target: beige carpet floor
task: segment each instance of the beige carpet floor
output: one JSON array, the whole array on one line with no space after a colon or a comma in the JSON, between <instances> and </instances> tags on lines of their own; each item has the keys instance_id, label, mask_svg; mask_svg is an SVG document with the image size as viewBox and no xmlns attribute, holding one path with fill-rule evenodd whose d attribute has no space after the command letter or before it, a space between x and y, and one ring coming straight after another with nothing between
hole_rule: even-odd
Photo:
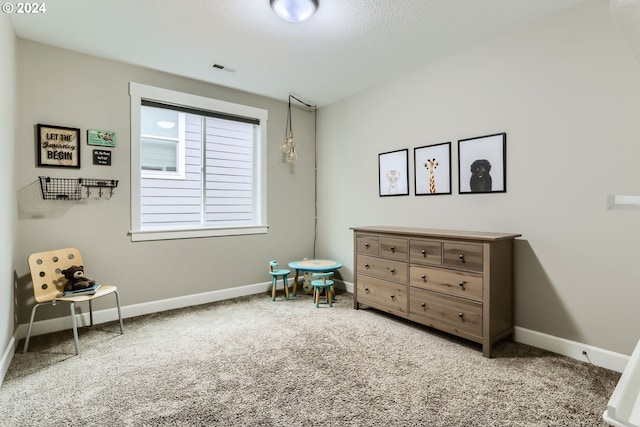
<instances>
[{"instance_id":1,"label":"beige carpet floor","mask_svg":"<svg viewBox=\"0 0 640 427\"><path fill-rule=\"evenodd\" d=\"M354 311L350 294L338 294L335 306L315 308L307 294L288 302L280 297L273 303L267 293L125 320L125 334L120 336L115 322L80 330L81 355L75 357L71 330L32 338L28 354L16 353L0 390L0 426L9 426L443 426L604 426L602 415L620 374L521 344L503 341L495 346L495 358L482 358L480 346L370 309Z\"/></svg>"}]
</instances>

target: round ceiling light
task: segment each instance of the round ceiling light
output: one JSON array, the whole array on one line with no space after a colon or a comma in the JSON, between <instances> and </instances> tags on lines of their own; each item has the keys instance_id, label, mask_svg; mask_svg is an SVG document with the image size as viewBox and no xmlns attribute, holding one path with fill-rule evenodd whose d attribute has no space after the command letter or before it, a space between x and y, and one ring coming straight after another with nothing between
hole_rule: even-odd
<instances>
[{"instance_id":1,"label":"round ceiling light","mask_svg":"<svg viewBox=\"0 0 640 427\"><path fill-rule=\"evenodd\" d=\"M311 16L318 8L318 0L270 0L270 4L275 13L283 19L290 22L300 22L305 20Z\"/></svg>"}]
</instances>

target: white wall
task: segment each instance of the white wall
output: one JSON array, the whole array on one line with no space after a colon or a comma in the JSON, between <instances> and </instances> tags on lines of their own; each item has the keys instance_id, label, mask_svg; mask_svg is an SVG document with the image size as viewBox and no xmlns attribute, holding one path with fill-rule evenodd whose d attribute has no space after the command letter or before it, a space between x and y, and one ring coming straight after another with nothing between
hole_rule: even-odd
<instances>
[{"instance_id":1,"label":"white wall","mask_svg":"<svg viewBox=\"0 0 640 427\"><path fill-rule=\"evenodd\" d=\"M18 191L19 213L18 227L19 239L15 268L19 278L19 324L26 324L33 301L32 287L26 260L29 254L38 251L72 246L82 250L87 277L118 285L122 304L126 306L268 282L268 260L277 259L283 262L312 256L314 222L313 113L296 109L293 114L300 160L292 167L283 161L279 149L284 136L287 103L193 80L101 59L20 39L18 45L18 109L15 158L17 181L14 190ZM268 110L267 176L269 234L132 243L127 234L130 228L130 99L128 93L130 81L191 93ZM81 128L81 169L36 168L34 128L37 123ZM36 182L39 176L119 179L119 184L112 200L95 200L51 202L42 202ZM86 129L115 130L118 144L112 150L112 166L93 166L92 147L86 144ZM67 316L67 308L58 306L50 310L48 306L38 310L38 319ZM112 301L96 301L96 309L112 308Z\"/></svg>"},{"instance_id":2,"label":"white wall","mask_svg":"<svg viewBox=\"0 0 640 427\"><path fill-rule=\"evenodd\" d=\"M477 49L452 57L386 84L321 109L318 118L319 255L339 258L346 266L340 271L347 281L353 279L352 233L348 227L377 224L522 233L522 238L516 243L515 310L516 326L629 355L640 336L640 271L637 266L640 255L640 211L607 211L605 198L610 194L640 195L637 166L640 155L640 68L610 15L607 1L593 0ZM507 194L458 195L457 140L500 132L507 132ZM453 195L415 197L413 186L413 147L452 141ZM378 153L404 148L410 148L410 197L378 197Z\"/></svg>"},{"instance_id":3,"label":"white wall","mask_svg":"<svg viewBox=\"0 0 640 427\"><path fill-rule=\"evenodd\" d=\"M2 149L0 157L0 219L0 237L0 293L0 382L1 384L12 355L14 324L14 274L13 267L15 248L17 236L16 231L16 201L14 185L14 156L16 108L16 92L15 88L16 70L16 39L8 15L1 13L0 18L0 86L0 138Z\"/></svg>"}]
</instances>

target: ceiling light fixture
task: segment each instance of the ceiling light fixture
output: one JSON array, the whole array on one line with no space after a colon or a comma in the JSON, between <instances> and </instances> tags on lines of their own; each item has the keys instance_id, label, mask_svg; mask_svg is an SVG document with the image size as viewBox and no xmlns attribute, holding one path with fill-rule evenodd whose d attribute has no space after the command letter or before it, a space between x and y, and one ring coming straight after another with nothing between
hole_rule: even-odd
<instances>
[{"instance_id":1,"label":"ceiling light fixture","mask_svg":"<svg viewBox=\"0 0 640 427\"><path fill-rule=\"evenodd\" d=\"M275 13L283 19L290 22L300 22L309 18L318 8L318 0L270 0L270 4Z\"/></svg>"}]
</instances>

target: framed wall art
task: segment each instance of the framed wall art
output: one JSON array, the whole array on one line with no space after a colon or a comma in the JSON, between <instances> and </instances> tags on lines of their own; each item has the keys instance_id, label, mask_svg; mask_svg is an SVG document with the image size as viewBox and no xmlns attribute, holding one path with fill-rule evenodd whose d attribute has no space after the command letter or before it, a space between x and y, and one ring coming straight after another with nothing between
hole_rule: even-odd
<instances>
[{"instance_id":1,"label":"framed wall art","mask_svg":"<svg viewBox=\"0 0 640 427\"><path fill-rule=\"evenodd\" d=\"M506 192L506 132L460 140L458 142L459 194L474 193L485 193Z\"/></svg>"},{"instance_id":2,"label":"framed wall art","mask_svg":"<svg viewBox=\"0 0 640 427\"><path fill-rule=\"evenodd\" d=\"M382 153L378 154L379 172L379 196L400 196L409 194L408 175L408 148L394 151Z\"/></svg>"},{"instance_id":3,"label":"framed wall art","mask_svg":"<svg viewBox=\"0 0 640 427\"><path fill-rule=\"evenodd\" d=\"M37 137L36 146L38 167L57 167L80 168L80 129L76 128L65 127L37 124Z\"/></svg>"},{"instance_id":4,"label":"framed wall art","mask_svg":"<svg viewBox=\"0 0 640 427\"><path fill-rule=\"evenodd\" d=\"M416 195L432 195L451 194L451 142L432 145L414 148L414 185Z\"/></svg>"},{"instance_id":5,"label":"framed wall art","mask_svg":"<svg viewBox=\"0 0 640 427\"><path fill-rule=\"evenodd\" d=\"M110 147L115 147L116 143L116 136L115 132L102 130L89 129L87 132L87 144L92 145Z\"/></svg>"},{"instance_id":6,"label":"framed wall art","mask_svg":"<svg viewBox=\"0 0 640 427\"><path fill-rule=\"evenodd\" d=\"M94 149L93 152L93 164L98 165L111 166L112 154L110 150Z\"/></svg>"}]
</instances>

